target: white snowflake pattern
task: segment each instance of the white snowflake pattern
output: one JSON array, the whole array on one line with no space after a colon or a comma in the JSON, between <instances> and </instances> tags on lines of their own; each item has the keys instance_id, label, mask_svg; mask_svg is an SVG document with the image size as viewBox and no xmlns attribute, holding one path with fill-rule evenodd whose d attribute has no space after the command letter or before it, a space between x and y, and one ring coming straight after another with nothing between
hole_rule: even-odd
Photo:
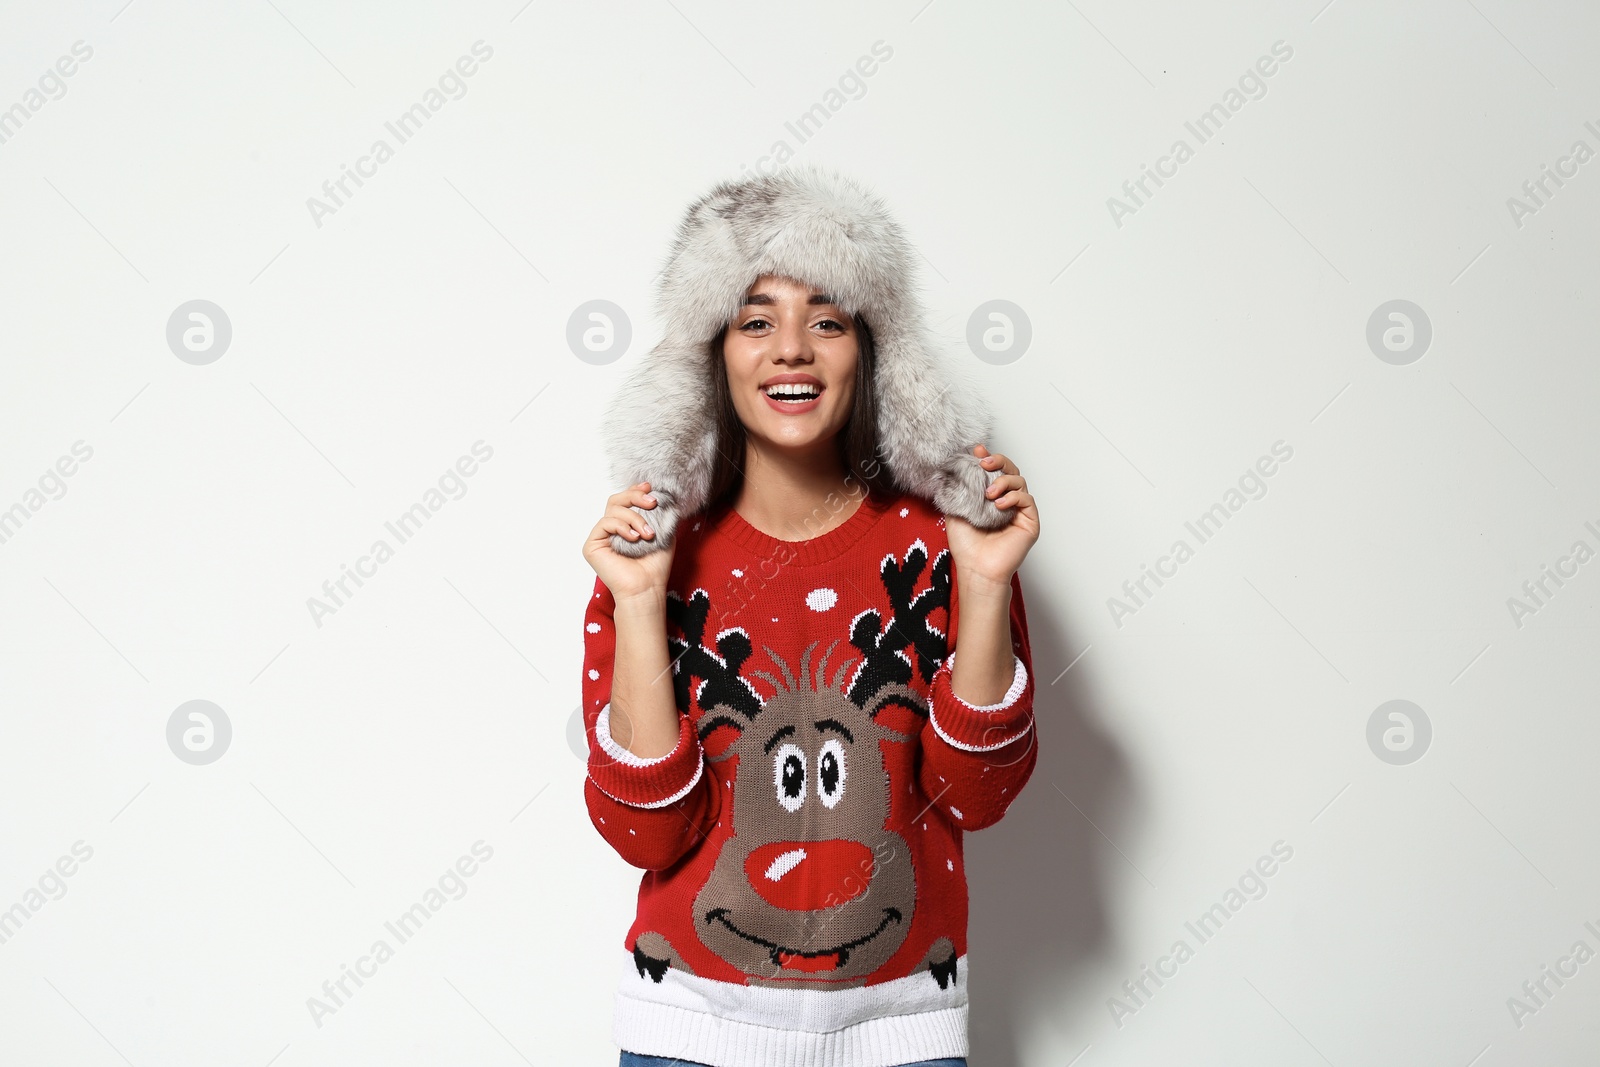
<instances>
[{"instance_id":1,"label":"white snowflake pattern","mask_svg":"<svg viewBox=\"0 0 1600 1067\"><path fill-rule=\"evenodd\" d=\"M953 861L947 857L947 870L952 871L953 873L954 868Z\"/></svg>"},{"instance_id":2,"label":"white snowflake pattern","mask_svg":"<svg viewBox=\"0 0 1600 1067\"><path fill-rule=\"evenodd\" d=\"M953 806L949 809L955 818L960 819L964 817L961 810Z\"/></svg>"},{"instance_id":3,"label":"white snowflake pattern","mask_svg":"<svg viewBox=\"0 0 1600 1067\"><path fill-rule=\"evenodd\" d=\"M909 508L902 507L899 513L900 517L907 517L909 514Z\"/></svg>"},{"instance_id":4,"label":"white snowflake pattern","mask_svg":"<svg viewBox=\"0 0 1600 1067\"><path fill-rule=\"evenodd\" d=\"M599 680L600 675L597 669L590 669L588 673L589 680Z\"/></svg>"},{"instance_id":5,"label":"white snowflake pattern","mask_svg":"<svg viewBox=\"0 0 1600 1067\"><path fill-rule=\"evenodd\" d=\"M737 577L742 577L744 573L742 569L733 569L731 573Z\"/></svg>"},{"instance_id":6,"label":"white snowflake pattern","mask_svg":"<svg viewBox=\"0 0 1600 1067\"><path fill-rule=\"evenodd\" d=\"M838 602L838 594L832 588L820 587L807 594L806 603L813 611L824 612L832 608Z\"/></svg>"},{"instance_id":7,"label":"white snowflake pattern","mask_svg":"<svg viewBox=\"0 0 1600 1067\"><path fill-rule=\"evenodd\" d=\"M591 622L586 625L586 631L590 633L598 633L601 629L599 622Z\"/></svg>"}]
</instances>

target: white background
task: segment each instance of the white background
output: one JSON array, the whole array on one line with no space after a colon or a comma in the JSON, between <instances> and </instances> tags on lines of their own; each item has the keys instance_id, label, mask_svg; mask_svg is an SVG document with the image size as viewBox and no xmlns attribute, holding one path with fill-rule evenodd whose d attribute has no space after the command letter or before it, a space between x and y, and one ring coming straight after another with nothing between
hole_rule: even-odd
<instances>
[{"instance_id":1,"label":"white background","mask_svg":"<svg viewBox=\"0 0 1600 1067\"><path fill-rule=\"evenodd\" d=\"M1519 1025L1506 1002L1600 925L1594 655L1600 563L1588 562L1518 625L1507 602L1581 540L1600 550L1594 323L1600 161L1590 161L1519 225L1506 203L1581 140L1600 150L1595 9L1584 3L1420 2L757 5L726 2L369 4L110 2L0 8L0 109L17 105L77 40L94 52L0 147L0 510L23 507L0 548L0 906L28 912L0 947L0 1062L14 1065L615 1064L610 1001L639 876L602 842L583 809L579 693L583 608L594 579L579 549L610 491L596 425L607 398L656 337L650 285L685 204L787 142L794 158L838 166L886 196L925 258L926 299L949 353L982 385L1040 508L1044 532L1022 569L1038 678L1039 768L1004 823L970 838L973 1065L1580 1065L1600 1043L1600 962L1590 961ZM307 1005L481 839L494 853L427 924L319 1026ZM320 226L307 204L480 39L494 55ZM320 626L307 606L481 439L494 456ZM1281 439L1293 457L1131 617L1107 606ZM194 298L215 302L232 322L231 346L206 366L180 361L166 342L168 316ZM595 298L625 309L634 339L620 359L597 367L568 348L568 316ZM994 298L1025 309L1032 345L1003 366L979 361L964 341L969 316ZM1421 706L1434 733L1421 760L1392 766L1367 745L1368 718L1393 698ZM223 708L233 740L215 763L190 766L167 746L168 718L194 698ZM1432 346L1398 366L1368 347L1368 317L1390 300L1411 300L1432 322ZM1280 840L1294 855L1203 945L1185 929ZM1185 129L1279 41L1294 51L1207 144ZM881 40L893 52L804 144L787 128ZM1119 225L1106 204L1181 137L1196 154ZM1137 1006L1121 988L1183 938L1195 955ZM58 884L44 876L80 840L93 854ZM45 474L81 440L93 455L57 484Z\"/></svg>"}]
</instances>

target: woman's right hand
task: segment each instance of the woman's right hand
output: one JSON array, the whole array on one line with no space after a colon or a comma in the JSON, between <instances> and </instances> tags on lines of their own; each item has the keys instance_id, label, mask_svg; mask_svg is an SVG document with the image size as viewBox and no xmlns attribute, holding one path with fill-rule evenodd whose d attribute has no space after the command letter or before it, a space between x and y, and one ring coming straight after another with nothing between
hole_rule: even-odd
<instances>
[{"instance_id":1,"label":"woman's right hand","mask_svg":"<svg viewBox=\"0 0 1600 1067\"><path fill-rule=\"evenodd\" d=\"M676 544L637 558L626 556L611 547L611 535L616 534L631 542L656 536L654 529L632 507L647 509L655 506L656 500L649 492L650 483L646 481L631 486L609 497L604 514L594 527L583 548L584 557L617 601L650 594L664 595Z\"/></svg>"}]
</instances>

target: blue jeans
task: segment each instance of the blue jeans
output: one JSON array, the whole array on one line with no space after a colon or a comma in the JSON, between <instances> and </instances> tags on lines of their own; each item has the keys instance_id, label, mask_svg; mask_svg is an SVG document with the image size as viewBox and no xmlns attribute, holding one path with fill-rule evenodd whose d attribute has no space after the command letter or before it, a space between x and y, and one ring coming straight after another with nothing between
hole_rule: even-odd
<instances>
[{"instance_id":1,"label":"blue jeans","mask_svg":"<svg viewBox=\"0 0 1600 1067\"><path fill-rule=\"evenodd\" d=\"M666 1057L638 1054L622 1049L619 1067L708 1067L693 1061L687 1061ZM899 1065L901 1067L967 1067L967 1060L963 1058L940 1058L942 1059L918 1061L912 1064Z\"/></svg>"}]
</instances>

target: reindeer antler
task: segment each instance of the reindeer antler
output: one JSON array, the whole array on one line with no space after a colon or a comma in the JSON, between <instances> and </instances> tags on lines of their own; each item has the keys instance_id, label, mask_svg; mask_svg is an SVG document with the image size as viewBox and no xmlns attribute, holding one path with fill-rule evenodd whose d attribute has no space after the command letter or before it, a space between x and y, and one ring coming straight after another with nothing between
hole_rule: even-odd
<instances>
[{"instance_id":1,"label":"reindeer antler","mask_svg":"<svg viewBox=\"0 0 1600 1067\"><path fill-rule=\"evenodd\" d=\"M715 636L715 652L707 648L703 638L711 608L709 596L704 589L696 589L687 603L669 593L666 605L667 619L682 631L684 638L667 637L672 658L673 682L678 706L688 708L690 679L696 676L702 680L694 695L704 713L715 707L726 708L752 721L763 705L759 693L740 675L740 669L754 650L749 636L742 628L731 628ZM742 730L745 724L725 714L704 714L697 731L702 740L717 726L729 724Z\"/></svg>"},{"instance_id":2,"label":"reindeer antler","mask_svg":"<svg viewBox=\"0 0 1600 1067\"><path fill-rule=\"evenodd\" d=\"M929 683L947 653L947 638L928 624L928 617L936 607L949 608L951 585L949 550L942 550L933 563L929 588L915 597L911 594L928 562L927 548L919 538L908 550L903 565L892 552L885 555L878 574L889 595L891 615L885 626L876 610L869 609L856 618L850 637L851 643L865 654L862 664L845 695L859 706L864 706L876 691L887 685L904 685L912 679L912 664L904 649L909 644L917 658L916 665L924 683Z\"/></svg>"}]
</instances>

